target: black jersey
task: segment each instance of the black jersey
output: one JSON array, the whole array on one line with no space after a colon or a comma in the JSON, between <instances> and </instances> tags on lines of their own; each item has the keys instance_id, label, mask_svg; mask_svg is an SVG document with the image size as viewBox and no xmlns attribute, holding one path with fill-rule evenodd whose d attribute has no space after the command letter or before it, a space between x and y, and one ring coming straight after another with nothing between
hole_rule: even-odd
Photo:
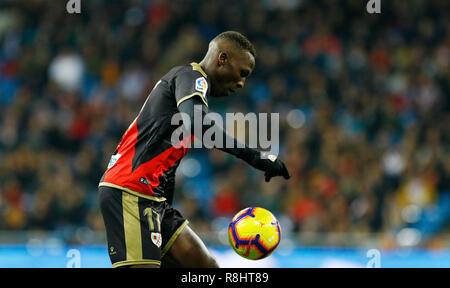
<instances>
[{"instance_id":1,"label":"black jersey","mask_svg":"<svg viewBox=\"0 0 450 288\"><path fill-rule=\"evenodd\" d=\"M179 112L178 107L182 102L192 97L200 97L204 104L208 107L208 100L210 83L206 74L197 62L187 65L175 67L158 81L146 100L138 115L126 131L111 158L106 171L100 181L99 186L109 186L158 201L172 200L175 181L175 172L181 160L188 152L187 145L172 145L171 140L172 133L178 127L171 124L172 116ZM193 142L193 135L181 140Z\"/></svg>"}]
</instances>

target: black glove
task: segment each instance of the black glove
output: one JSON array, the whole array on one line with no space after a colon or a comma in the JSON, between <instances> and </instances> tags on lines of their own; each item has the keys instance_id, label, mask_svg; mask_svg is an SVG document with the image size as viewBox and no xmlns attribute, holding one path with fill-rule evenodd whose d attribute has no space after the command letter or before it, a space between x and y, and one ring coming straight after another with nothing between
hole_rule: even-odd
<instances>
[{"instance_id":1,"label":"black glove","mask_svg":"<svg viewBox=\"0 0 450 288\"><path fill-rule=\"evenodd\" d=\"M265 181L269 182L272 177L279 176L283 176L287 181L291 176L285 165L281 160L277 159L277 156L269 154L265 152L259 152L258 150L247 148L244 153L243 153L237 157L240 158L247 162L248 164L257 169L265 172Z\"/></svg>"}]
</instances>

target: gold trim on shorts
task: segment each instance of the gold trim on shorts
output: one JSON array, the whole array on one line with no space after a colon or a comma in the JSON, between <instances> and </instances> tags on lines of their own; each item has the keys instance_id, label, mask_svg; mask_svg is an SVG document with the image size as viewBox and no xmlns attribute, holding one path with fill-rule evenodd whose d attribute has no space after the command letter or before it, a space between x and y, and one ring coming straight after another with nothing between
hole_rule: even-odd
<instances>
[{"instance_id":1,"label":"gold trim on shorts","mask_svg":"<svg viewBox=\"0 0 450 288\"><path fill-rule=\"evenodd\" d=\"M116 268L124 266L137 265L148 264L152 264L160 266L161 265L161 261L153 260L124 260L126 261L121 261L117 262L112 265L113 268Z\"/></svg>"},{"instance_id":2,"label":"gold trim on shorts","mask_svg":"<svg viewBox=\"0 0 450 288\"><path fill-rule=\"evenodd\" d=\"M167 243L162 250L161 254L161 258L163 257L172 246L175 241L184 228L188 225L189 221L187 220L185 220L181 226L180 224L180 226L171 237Z\"/></svg>"},{"instance_id":3,"label":"gold trim on shorts","mask_svg":"<svg viewBox=\"0 0 450 288\"><path fill-rule=\"evenodd\" d=\"M139 197L145 198L153 201L160 202L166 201L166 198L164 197L157 197L144 194L115 184L107 182L102 182L98 185L99 187L104 186L114 188L124 191L133 195Z\"/></svg>"}]
</instances>

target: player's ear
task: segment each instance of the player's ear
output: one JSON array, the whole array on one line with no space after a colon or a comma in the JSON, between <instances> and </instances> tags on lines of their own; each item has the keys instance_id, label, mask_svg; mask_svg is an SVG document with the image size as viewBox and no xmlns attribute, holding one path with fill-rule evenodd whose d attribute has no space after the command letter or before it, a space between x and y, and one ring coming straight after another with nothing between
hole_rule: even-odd
<instances>
[{"instance_id":1,"label":"player's ear","mask_svg":"<svg viewBox=\"0 0 450 288\"><path fill-rule=\"evenodd\" d=\"M224 66L228 61L228 54L224 52L219 52L218 59L218 65L220 66Z\"/></svg>"}]
</instances>

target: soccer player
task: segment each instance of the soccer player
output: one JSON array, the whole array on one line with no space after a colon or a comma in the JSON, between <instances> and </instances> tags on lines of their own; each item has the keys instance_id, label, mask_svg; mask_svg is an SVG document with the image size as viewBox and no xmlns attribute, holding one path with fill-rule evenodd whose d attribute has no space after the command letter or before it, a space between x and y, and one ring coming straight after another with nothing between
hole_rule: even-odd
<instances>
[{"instance_id":1,"label":"soccer player","mask_svg":"<svg viewBox=\"0 0 450 288\"><path fill-rule=\"evenodd\" d=\"M147 98L138 115L126 131L111 158L106 171L99 183L99 196L101 212L103 216L107 235L108 251L113 267L160 267L161 263L174 267L218 267L217 263L202 241L190 228L187 221L182 214L171 206L174 192L175 172L181 160L188 151L187 145L172 145L171 136L177 127L171 124L171 119L174 114L183 112L193 119L195 109L201 106L202 114L206 115L208 104L208 97L218 97L227 96L242 87L255 66L255 49L246 37L237 32L229 31L220 34L211 41L206 55L201 62L175 67L160 79ZM265 157L258 150L247 147L239 148L237 140L222 130L224 138L235 143L234 148L217 148L245 161L253 167L265 172L265 180L269 182L272 177L279 176L289 179L290 175L284 163L274 156ZM201 136L192 131L192 136L180 140L192 143L194 137Z\"/></svg>"}]
</instances>

